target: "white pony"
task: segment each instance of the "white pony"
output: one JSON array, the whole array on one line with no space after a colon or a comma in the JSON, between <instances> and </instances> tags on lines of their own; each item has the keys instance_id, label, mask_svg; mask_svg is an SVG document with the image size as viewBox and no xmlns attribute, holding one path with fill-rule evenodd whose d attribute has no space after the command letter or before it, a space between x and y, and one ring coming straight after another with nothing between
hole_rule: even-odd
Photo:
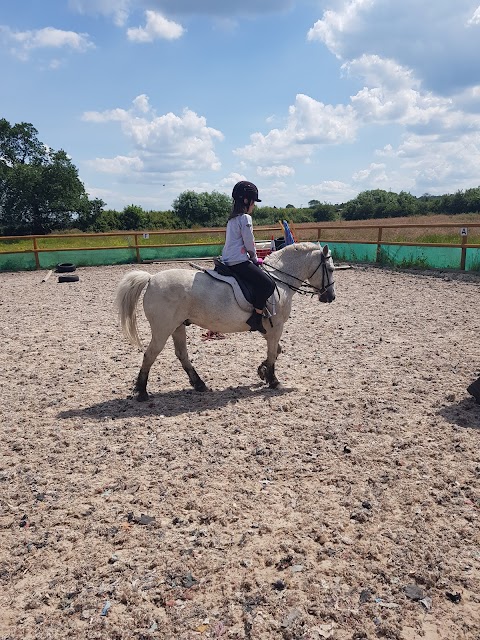
<instances>
[{"instance_id":1,"label":"white pony","mask_svg":"<svg viewBox=\"0 0 480 640\"><path fill-rule=\"evenodd\" d=\"M236 301L232 287L227 283L214 279L205 272L188 269L169 269L153 275L141 270L135 270L126 274L118 285L116 296L116 303L123 332L128 340L143 349L138 333L136 317L137 303L144 288L143 308L151 328L151 341L143 356L143 361L135 386L138 401L148 400L147 382L150 369L169 337L172 336L176 354L188 376L191 384L197 391L204 391L208 388L192 366L187 352L186 325L193 324L212 331L226 333L248 331L249 327L246 322L251 312L243 311ZM267 333L263 336L267 341L267 357L258 368L259 377L268 383L270 388L275 388L280 384L275 375L275 362L281 350L279 343L285 323L290 315L292 298L295 292L317 294L321 302L331 302L335 299L334 264L327 244L323 248L317 243L299 243L290 245L269 255L264 261L263 268L276 281L275 314L263 323Z\"/></svg>"}]
</instances>

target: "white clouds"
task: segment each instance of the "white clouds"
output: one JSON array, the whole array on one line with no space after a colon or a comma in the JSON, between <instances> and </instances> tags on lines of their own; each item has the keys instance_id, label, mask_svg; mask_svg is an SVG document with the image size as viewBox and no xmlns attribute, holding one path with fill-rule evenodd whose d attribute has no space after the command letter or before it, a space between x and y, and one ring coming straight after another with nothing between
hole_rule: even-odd
<instances>
[{"instance_id":1,"label":"white clouds","mask_svg":"<svg viewBox=\"0 0 480 640\"><path fill-rule=\"evenodd\" d=\"M127 29L127 36L130 41L142 43L151 42L159 38L169 40L179 39L184 34L184 29L181 25L167 19L160 14L149 10L145 12L146 19L146 23L145 27L131 28Z\"/></svg>"},{"instance_id":2,"label":"white clouds","mask_svg":"<svg viewBox=\"0 0 480 640\"><path fill-rule=\"evenodd\" d=\"M273 129L266 135L255 133L251 135L251 144L234 150L234 154L250 162L263 164L267 161L272 164L289 159L305 159L314 152L315 148L323 144L337 144L351 141L355 138L356 128L355 115L353 109L349 106L337 105L339 106L326 105L302 94L298 94L294 105L289 107L289 115L286 127L282 129Z\"/></svg>"},{"instance_id":3,"label":"white clouds","mask_svg":"<svg viewBox=\"0 0 480 640\"><path fill-rule=\"evenodd\" d=\"M0 34L5 42L11 46L11 52L21 59L27 60L33 50L42 49L67 49L79 53L83 53L90 49L95 48L94 44L90 40L88 34L62 30L51 27L47 27L42 29L25 31L15 31L5 26L0 26Z\"/></svg>"},{"instance_id":4,"label":"white clouds","mask_svg":"<svg viewBox=\"0 0 480 640\"><path fill-rule=\"evenodd\" d=\"M5 113L23 113L47 133L44 123L50 120L53 134L60 136L54 114L61 101L66 133L65 145L82 167L92 168L85 157L96 157L90 179L130 184L131 193L148 194L146 183L160 183L161 198L176 197L175 189L217 187L223 180L258 179L266 198L298 203L314 199L344 201L361 189L379 187L447 192L464 183L478 183L480 115L480 87L478 79L480 0L438 0L422 3L417 0L329 0L308 4L308 11L321 6L305 27L305 0L246 0L238 4L227 0L55 0L34 12L35 0L27 0L24 8L13 3L8 15L12 25L0 29L0 37L18 57L37 61L35 65L5 65L6 75L22 72L22 87L32 86L39 69L62 67L69 58L65 54L90 52L97 43L96 55L76 56L75 74L42 74L42 103L27 110L28 95L22 94L14 106L5 105ZM247 69L252 75L252 96L246 96L236 87L236 70ZM74 124L83 111L83 130L94 139L75 148L77 132ZM174 47L182 55L165 57L164 46L147 46L160 41ZM133 103L122 109L126 95L137 96ZM106 104L113 109L86 111ZM166 106L157 114L151 104Z\"/></svg>"},{"instance_id":5,"label":"white clouds","mask_svg":"<svg viewBox=\"0 0 480 640\"><path fill-rule=\"evenodd\" d=\"M400 161L399 165L403 174L411 175L415 182L416 188L423 191L440 192L445 192L445 183L451 185L450 191L470 187L478 183L472 180L472 176L478 175L478 167L480 163L480 132L476 131L450 139L438 136L432 136L428 139L413 134L406 137L396 150L396 155Z\"/></svg>"},{"instance_id":6,"label":"white clouds","mask_svg":"<svg viewBox=\"0 0 480 640\"><path fill-rule=\"evenodd\" d=\"M424 93L406 85L396 88L390 88L387 84L381 84L369 88L365 87L355 95L351 97L352 104L355 108L358 116L363 122L388 123L417 126L448 119L452 103L450 99L441 98L429 93Z\"/></svg>"},{"instance_id":7,"label":"white clouds","mask_svg":"<svg viewBox=\"0 0 480 640\"><path fill-rule=\"evenodd\" d=\"M472 16L467 22L468 25L476 25L480 24L480 7L479 5Z\"/></svg>"},{"instance_id":8,"label":"white clouds","mask_svg":"<svg viewBox=\"0 0 480 640\"><path fill-rule=\"evenodd\" d=\"M421 84L414 76L412 70L392 60L382 58L377 55L373 55L363 54L363 55L343 64L341 68L353 76L360 76L367 84L371 85L387 87L391 90L398 90L406 88L418 88Z\"/></svg>"},{"instance_id":9,"label":"white clouds","mask_svg":"<svg viewBox=\"0 0 480 640\"><path fill-rule=\"evenodd\" d=\"M129 16L131 8L134 4L134 0L69 0L69 6L74 10L82 14L113 16L112 17L115 24L120 27L125 25Z\"/></svg>"},{"instance_id":10,"label":"white clouds","mask_svg":"<svg viewBox=\"0 0 480 640\"><path fill-rule=\"evenodd\" d=\"M140 95L133 101L133 106L129 111L119 108L102 112L85 112L82 120L99 124L113 122L119 122L123 133L133 148L130 154L109 159L101 158L95 161L96 168L100 171L128 174L141 172L144 180L153 182L166 173L178 174L204 170L217 171L221 166L214 149L215 142L223 140L223 134L218 130L208 127L205 118L188 109L184 109L181 116L171 113L157 116L152 108L146 95Z\"/></svg>"},{"instance_id":11,"label":"white clouds","mask_svg":"<svg viewBox=\"0 0 480 640\"><path fill-rule=\"evenodd\" d=\"M352 78L357 76L366 85L350 98L350 104L327 105L302 94L297 95L295 104L290 107L284 128L275 128L267 133L253 133L250 144L233 152L247 164L261 164L261 170L256 172L263 177L286 177L294 174L286 173L282 176L276 169L288 160L298 175L298 164L318 157L317 151L325 145L355 144L357 133L366 127L396 127L396 140L400 134L403 139L398 146L389 143L375 153L385 159L383 163L372 162L353 171L351 180L356 189L378 188L435 192L435 186L445 193L445 180L467 182L467 176L476 176L475 166L480 165L480 147L470 142L480 135L480 117L473 107L480 99L478 85L462 95L464 101L472 104L472 113L464 112L453 97L445 97L424 89L414 69L375 54L365 54L344 63L341 68ZM344 181L337 181L343 194L346 192ZM470 156L467 160L463 150L468 147ZM371 6L375 3L363 3L362 7Z\"/></svg>"},{"instance_id":12,"label":"white clouds","mask_svg":"<svg viewBox=\"0 0 480 640\"><path fill-rule=\"evenodd\" d=\"M423 3L413 0L341 0L336 11L325 11L321 20L317 21L307 34L308 40L321 42L336 56L344 60L352 60L367 54L393 60L405 67L413 69L417 78L429 89L441 94L451 93L454 88L464 88L478 81L478 61L480 54L480 40L477 29L470 28L480 20L480 7L475 10L479 0L457 0L453 6L450 0L439 0L429 3Z\"/></svg>"},{"instance_id":13,"label":"white clouds","mask_svg":"<svg viewBox=\"0 0 480 640\"><path fill-rule=\"evenodd\" d=\"M475 113L464 113L453 98L447 98L436 95L432 92L422 90L420 81L414 76L413 71L395 63L391 60L384 60L376 56L365 56L344 64L343 68L364 78L370 86L366 86L350 99L360 123L393 124L405 126L407 131L423 132L427 137L433 133L440 134L458 135L467 130L474 131L480 129L480 117ZM476 91L473 89L468 92L464 92L462 100L467 101L467 95L472 102L475 98ZM480 96L476 96L477 105Z\"/></svg>"},{"instance_id":14,"label":"white clouds","mask_svg":"<svg viewBox=\"0 0 480 640\"><path fill-rule=\"evenodd\" d=\"M273 166L265 167L257 167L256 172L259 176L263 177L272 178L270 177L283 178L289 176L294 176L295 172L294 168L284 165Z\"/></svg>"},{"instance_id":15,"label":"white clouds","mask_svg":"<svg viewBox=\"0 0 480 640\"><path fill-rule=\"evenodd\" d=\"M326 105L300 93L296 98L296 105L290 108L289 128L295 132L295 142L305 144L334 144L352 141L355 137L356 129L355 115L353 110L350 106L338 105Z\"/></svg>"},{"instance_id":16,"label":"white clouds","mask_svg":"<svg viewBox=\"0 0 480 640\"><path fill-rule=\"evenodd\" d=\"M142 160L137 157L118 156L108 159L102 158L98 158L90 163L95 169L101 172L122 175L129 174L133 172L138 172L143 170L144 166Z\"/></svg>"},{"instance_id":17,"label":"white clouds","mask_svg":"<svg viewBox=\"0 0 480 640\"><path fill-rule=\"evenodd\" d=\"M102 123L113 121L121 122L129 119L129 112L122 109L114 109L102 112L88 111L83 114L82 119L87 122Z\"/></svg>"},{"instance_id":18,"label":"white clouds","mask_svg":"<svg viewBox=\"0 0 480 640\"><path fill-rule=\"evenodd\" d=\"M305 206L308 201L312 199L318 200L322 202L329 202L336 203L345 202L355 197L358 192L358 188L353 188L348 184L344 182L336 180L326 180L319 183L304 185L298 185L298 190L301 197L301 203Z\"/></svg>"},{"instance_id":19,"label":"white clouds","mask_svg":"<svg viewBox=\"0 0 480 640\"><path fill-rule=\"evenodd\" d=\"M375 0L351 0L348 2L344 2L341 11L325 10L322 20L317 21L307 34L307 39L312 41L317 40L321 41L329 48L332 53L338 57L343 57L344 43L346 39L356 32L361 34L364 24L363 17L375 4Z\"/></svg>"},{"instance_id":20,"label":"white clouds","mask_svg":"<svg viewBox=\"0 0 480 640\"><path fill-rule=\"evenodd\" d=\"M148 113L151 109L148 96L144 94L140 94L142 95L137 96L133 101L134 108L138 111L142 113Z\"/></svg>"},{"instance_id":21,"label":"white clouds","mask_svg":"<svg viewBox=\"0 0 480 640\"><path fill-rule=\"evenodd\" d=\"M380 184L383 185L387 184L388 181L385 169L386 169L386 165L382 163L371 163L368 168L354 173L353 178L354 182L363 182L367 181L371 187L374 183L377 188L385 188L385 186L379 187Z\"/></svg>"}]
</instances>

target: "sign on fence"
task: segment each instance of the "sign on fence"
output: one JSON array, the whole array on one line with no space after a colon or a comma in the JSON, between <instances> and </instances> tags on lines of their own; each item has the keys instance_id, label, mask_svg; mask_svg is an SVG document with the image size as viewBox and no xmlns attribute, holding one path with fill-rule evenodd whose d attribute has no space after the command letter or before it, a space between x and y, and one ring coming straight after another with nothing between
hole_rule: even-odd
<instances>
[{"instance_id":1,"label":"sign on fence","mask_svg":"<svg viewBox=\"0 0 480 640\"><path fill-rule=\"evenodd\" d=\"M464 227L460 229L460 235L463 236L467 236L468 234L468 228L466 227Z\"/></svg>"}]
</instances>

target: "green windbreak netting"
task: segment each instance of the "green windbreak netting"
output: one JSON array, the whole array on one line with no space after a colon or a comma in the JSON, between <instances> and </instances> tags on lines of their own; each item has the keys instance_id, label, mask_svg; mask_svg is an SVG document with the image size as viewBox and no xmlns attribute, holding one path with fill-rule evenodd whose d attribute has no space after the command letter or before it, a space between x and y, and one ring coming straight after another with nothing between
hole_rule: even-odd
<instances>
[{"instance_id":1,"label":"green windbreak netting","mask_svg":"<svg viewBox=\"0 0 480 640\"><path fill-rule=\"evenodd\" d=\"M461 249L453 247L433 247L411 246L383 245L379 253L379 260L380 264L396 266L406 268L460 269L461 260Z\"/></svg>"},{"instance_id":2,"label":"green windbreak netting","mask_svg":"<svg viewBox=\"0 0 480 640\"><path fill-rule=\"evenodd\" d=\"M466 250L466 254L465 269L468 271L480 271L480 248L471 248Z\"/></svg>"},{"instance_id":3,"label":"green windbreak netting","mask_svg":"<svg viewBox=\"0 0 480 640\"><path fill-rule=\"evenodd\" d=\"M328 245L331 251L334 262L344 261L353 262L375 262L376 260L377 249L376 245L365 244L333 242L328 241Z\"/></svg>"},{"instance_id":4,"label":"green windbreak netting","mask_svg":"<svg viewBox=\"0 0 480 640\"><path fill-rule=\"evenodd\" d=\"M137 263L137 254L135 248L121 248L115 249L52 251L38 252L40 269L53 269L60 263L72 263L79 267L86 266L95 266ZM143 247L139 249L140 262L153 260L157 261L193 258L214 257L220 254L223 244L206 245L182 246ZM34 253L0 254L0 271L32 270L36 268Z\"/></svg>"},{"instance_id":5,"label":"green windbreak netting","mask_svg":"<svg viewBox=\"0 0 480 640\"><path fill-rule=\"evenodd\" d=\"M107 249L83 251L81 250L43 252L39 253L39 260L41 268L48 269L55 268L58 263L73 263L77 266L97 266L128 263L136 261L136 254L135 249L129 248L122 249Z\"/></svg>"},{"instance_id":6,"label":"green windbreak netting","mask_svg":"<svg viewBox=\"0 0 480 640\"><path fill-rule=\"evenodd\" d=\"M33 253L2 254L0 252L0 271L11 271L32 270L36 270L36 265L35 258Z\"/></svg>"},{"instance_id":7,"label":"green windbreak netting","mask_svg":"<svg viewBox=\"0 0 480 640\"><path fill-rule=\"evenodd\" d=\"M140 255L142 260L167 260L209 257L214 257L220 254L223 246L223 244L219 245L214 244L210 245L180 246L151 248L143 247L140 250Z\"/></svg>"},{"instance_id":8,"label":"green windbreak netting","mask_svg":"<svg viewBox=\"0 0 480 640\"><path fill-rule=\"evenodd\" d=\"M376 244L328 242L335 262L376 262L401 268L460 269L461 263L461 249L454 247L436 247L414 246L382 245L378 253ZM40 269L54 269L58 264L71 262L77 266L95 266L137 263L137 253L134 247L115 249L52 251L38 252ZM223 244L202 244L190 246L170 246L152 247L146 246L139 249L139 262L156 260L160 261L201 258L212 258L220 254ZM35 257L33 253L4 254L0 253L0 271L36 270ZM466 250L465 271L480 271L480 248L470 248Z\"/></svg>"}]
</instances>

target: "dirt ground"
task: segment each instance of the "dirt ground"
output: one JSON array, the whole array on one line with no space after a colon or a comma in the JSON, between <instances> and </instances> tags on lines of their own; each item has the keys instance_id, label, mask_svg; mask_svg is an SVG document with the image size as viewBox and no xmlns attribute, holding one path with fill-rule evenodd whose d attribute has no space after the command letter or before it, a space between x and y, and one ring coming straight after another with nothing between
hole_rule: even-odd
<instances>
[{"instance_id":1,"label":"dirt ground","mask_svg":"<svg viewBox=\"0 0 480 640\"><path fill-rule=\"evenodd\" d=\"M77 269L80 282L59 284L56 275L41 283L44 272L0 273L1 390L0 463L0 640L133 639L361 640L374 639L478 640L480 636L480 541L479 537L480 407L465 389L480 373L480 275L386 270L367 265L337 272L337 300L329 306L296 294L276 372L284 387L272 391L262 384L255 369L266 354L261 334L234 334L223 340L202 341L204 330L191 325L186 332L194 365L212 391L202 394L192 390L169 342L152 368L149 383L152 401L139 404L129 396L141 362L141 353L124 342L113 306L115 288L128 266ZM140 312L140 333L147 340L149 328ZM153 273L176 265L154 264L144 268Z\"/></svg>"}]
</instances>

